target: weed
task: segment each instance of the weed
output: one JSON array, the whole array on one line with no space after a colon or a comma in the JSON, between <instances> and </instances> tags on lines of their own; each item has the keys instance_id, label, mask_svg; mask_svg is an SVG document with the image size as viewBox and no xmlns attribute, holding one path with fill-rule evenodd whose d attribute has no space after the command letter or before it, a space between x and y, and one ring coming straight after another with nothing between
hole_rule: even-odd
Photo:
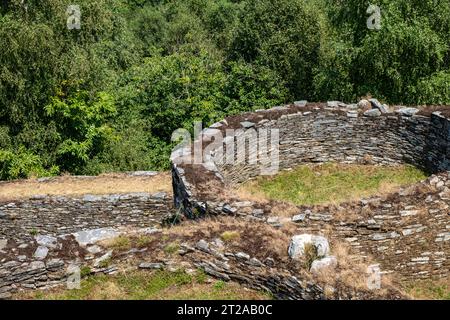
<instances>
[{"instance_id":1,"label":"weed","mask_svg":"<svg viewBox=\"0 0 450 320\"><path fill-rule=\"evenodd\" d=\"M88 266L82 266L80 269L80 275L82 278L87 276L91 274L92 272L91 268Z\"/></svg>"},{"instance_id":2,"label":"weed","mask_svg":"<svg viewBox=\"0 0 450 320\"><path fill-rule=\"evenodd\" d=\"M168 244L164 247L164 252L167 254L171 255L177 252L180 248L180 244L177 242L175 241Z\"/></svg>"},{"instance_id":3,"label":"weed","mask_svg":"<svg viewBox=\"0 0 450 320\"><path fill-rule=\"evenodd\" d=\"M313 262L319 258L318 253L317 247L310 243L306 243L304 249L304 259L305 267L308 271L310 269Z\"/></svg>"},{"instance_id":4,"label":"weed","mask_svg":"<svg viewBox=\"0 0 450 320\"><path fill-rule=\"evenodd\" d=\"M229 242L237 240L240 238L240 233L236 231L226 231L222 233L221 236L220 236L223 241Z\"/></svg>"},{"instance_id":5,"label":"weed","mask_svg":"<svg viewBox=\"0 0 450 320\"><path fill-rule=\"evenodd\" d=\"M215 281L214 288L216 290L223 290L225 288L226 284L224 281L220 280L216 282Z\"/></svg>"}]
</instances>

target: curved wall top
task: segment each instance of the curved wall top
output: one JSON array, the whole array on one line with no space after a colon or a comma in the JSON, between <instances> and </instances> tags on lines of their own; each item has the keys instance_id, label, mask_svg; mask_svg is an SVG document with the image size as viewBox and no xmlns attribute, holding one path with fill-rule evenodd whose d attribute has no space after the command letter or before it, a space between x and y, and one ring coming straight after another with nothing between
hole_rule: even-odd
<instances>
[{"instance_id":1,"label":"curved wall top","mask_svg":"<svg viewBox=\"0 0 450 320\"><path fill-rule=\"evenodd\" d=\"M345 163L370 163L388 165L407 163L424 169L434 175L420 183L402 188L393 193L336 205L301 206L292 219L297 231L303 233L326 233L330 237L349 244L353 250L362 257L373 257L386 272L394 272L408 279L448 277L450 267L449 251L450 233L450 136L450 107L437 107L415 108L395 107L389 108L374 101L362 101L356 105L347 105L337 102L321 104L308 104L300 102L294 104L226 118L203 131L203 135L196 142L202 142L205 153L202 163L189 162L189 154L197 145L178 149L172 155L172 173L175 204L189 219L206 214L221 215L235 215L279 227L284 223L271 208L279 204L273 201L267 204L240 199L229 192L227 186L242 182L262 174L270 173L272 169L288 169L303 163L317 163L331 161ZM263 157L258 146L262 139L252 140L252 136L264 136L264 131L269 138L260 145L274 149L278 163L269 157ZM241 148L247 144L244 161L237 161ZM220 141L220 137L237 129L232 136ZM227 161L227 150L234 155L234 161ZM276 134L272 136L271 131L278 133L278 142ZM262 161L251 163L255 158Z\"/></svg>"},{"instance_id":2,"label":"curved wall top","mask_svg":"<svg viewBox=\"0 0 450 320\"><path fill-rule=\"evenodd\" d=\"M337 162L346 163L369 163L389 165L403 163L412 164L431 173L436 173L450 170L450 126L449 107L429 107L423 108L389 107L374 99L369 102L365 100L349 105L339 102L317 103L296 102L295 104L229 117L203 130L202 135L194 142L193 146L181 148L173 152L171 157L173 178L175 205L182 208L188 216L192 215L191 206L196 207L209 192L212 186L219 187L228 184L241 183L251 178L268 172L291 168L303 163ZM199 142L202 144L203 160L199 163L194 156L188 157L198 150ZM275 149L274 153L265 152L264 146L268 149ZM241 154L245 147L245 160ZM218 143L217 137L224 140ZM277 129L279 142L276 141ZM220 198L220 193L214 192ZM230 134L230 130L236 130Z\"/></svg>"}]
</instances>

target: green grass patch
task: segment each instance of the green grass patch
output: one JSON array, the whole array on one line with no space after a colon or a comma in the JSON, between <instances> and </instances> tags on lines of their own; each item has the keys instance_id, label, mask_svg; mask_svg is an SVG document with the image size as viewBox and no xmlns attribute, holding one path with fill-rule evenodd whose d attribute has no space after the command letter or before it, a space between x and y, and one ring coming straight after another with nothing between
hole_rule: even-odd
<instances>
[{"instance_id":1,"label":"green grass patch","mask_svg":"<svg viewBox=\"0 0 450 320\"><path fill-rule=\"evenodd\" d=\"M182 270L174 272L164 271L138 271L122 273L113 276L99 275L92 276L82 280L80 289L68 290L62 288L49 291L41 291L31 292L29 296L21 297L27 299L54 300L102 300L106 299L121 300L175 300L179 299L183 300L187 299L194 300L237 300L246 299L253 300L270 299L272 298L269 294L257 291L246 289L235 283L230 282L218 281L207 283L207 277L204 272L200 270L195 274L191 275Z\"/></svg>"},{"instance_id":2,"label":"green grass patch","mask_svg":"<svg viewBox=\"0 0 450 320\"><path fill-rule=\"evenodd\" d=\"M354 200L382 192L389 192L401 186L411 184L425 179L427 175L419 169L409 165L395 166L349 165L330 163L316 165L302 165L290 171L285 171L273 177L262 177L244 184L241 188L246 192L256 196L277 200L287 201L297 205L310 205L330 203L337 203L349 200Z\"/></svg>"},{"instance_id":3,"label":"green grass patch","mask_svg":"<svg viewBox=\"0 0 450 320\"><path fill-rule=\"evenodd\" d=\"M450 300L450 282L447 278L443 280L423 280L412 282L406 283L404 286L406 292L412 297L416 299L427 300Z\"/></svg>"},{"instance_id":4,"label":"green grass patch","mask_svg":"<svg viewBox=\"0 0 450 320\"><path fill-rule=\"evenodd\" d=\"M164 247L164 252L169 255L175 254L180 248L180 244L177 242L175 241L168 244Z\"/></svg>"}]
</instances>

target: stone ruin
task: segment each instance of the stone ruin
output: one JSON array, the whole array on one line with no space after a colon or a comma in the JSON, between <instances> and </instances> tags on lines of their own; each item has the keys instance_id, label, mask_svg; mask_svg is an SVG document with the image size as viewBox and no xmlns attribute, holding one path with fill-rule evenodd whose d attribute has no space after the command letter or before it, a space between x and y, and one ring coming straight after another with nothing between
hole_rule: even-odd
<instances>
[{"instance_id":1,"label":"stone ruin","mask_svg":"<svg viewBox=\"0 0 450 320\"><path fill-rule=\"evenodd\" d=\"M50 288L66 282L71 266L89 265L92 273L110 274L117 271L116 266L104 266L101 262L111 258L112 252L98 245L98 241L113 238L132 229L134 234L158 234L164 222L180 220L180 215L190 219L206 216L231 216L256 225L265 225L276 234L278 228L285 223L295 224L297 238L293 238L289 252L293 260L304 244L300 239L327 235L326 241L346 243L357 257L372 257L384 274L392 274L403 279L433 279L449 277L450 208L450 111L444 107L407 108L385 106L374 99L349 105L334 100L327 103L311 103L299 101L293 104L229 117L204 130L200 141L207 147L216 133L225 134L227 129L236 129L244 138L232 137L233 142L245 141L246 134L260 128L279 129L279 169L284 170L301 164L330 162L347 163L368 163L384 165L411 164L429 172L430 177L419 183L405 187L392 194L367 198L334 206L300 206L289 222L272 215L270 206L228 195L227 188L261 175L260 164L227 163L224 152L211 147L202 164L192 164L184 160L191 150L178 149L172 155L173 198L166 193L68 196L36 196L26 199L0 202L0 299L10 298L13 293L21 290ZM270 291L275 297L283 299L312 299L405 298L402 294L394 290L382 295L370 291L333 288L331 295L307 273L301 273L290 264L262 255L258 252L225 251L223 244L206 239L180 238L182 242L179 254L187 268L200 268L213 277L240 282L252 288ZM149 251L133 249L120 254L121 260L145 253L146 257L139 267L143 269L173 268L173 261L155 261ZM311 266L311 273L325 267L334 266L337 262L327 249L325 254Z\"/></svg>"},{"instance_id":2,"label":"stone ruin","mask_svg":"<svg viewBox=\"0 0 450 320\"><path fill-rule=\"evenodd\" d=\"M354 252L361 256L371 255L381 266L385 273L393 273L405 279L440 278L449 276L450 207L450 113L448 107L408 107L383 105L377 99L362 100L357 104L347 104L337 101L325 103L310 103L299 101L293 104L236 116L229 117L207 128L196 142L208 146L217 134L225 136L228 129L235 129L234 148L235 157L240 143L245 145L248 132L260 129L279 129L279 170L291 169L300 164L332 162L343 163L367 163L385 165L411 164L432 174L429 178L417 184L403 188L395 193L341 204L337 206L300 206L292 219L298 226L299 232L317 234L327 229L333 239L338 239L349 244ZM190 147L179 148L172 155L172 170L175 205L189 218L206 215L233 215L242 216L276 226L280 224L279 217L270 216L270 209L255 202L224 196L228 187L244 182L261 174L261 164L226 162L227 137L223 145L215 146L203 157L207 160L200 165L189 161ZM252 157L256 149L248 148L247 159Z\"/></svg>"}]
</instances>

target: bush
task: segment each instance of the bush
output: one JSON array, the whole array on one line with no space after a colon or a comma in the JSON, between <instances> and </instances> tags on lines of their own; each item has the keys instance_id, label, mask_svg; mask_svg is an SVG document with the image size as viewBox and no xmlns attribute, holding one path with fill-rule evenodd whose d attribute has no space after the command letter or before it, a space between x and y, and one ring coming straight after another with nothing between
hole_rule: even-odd
<instances>
[{"instance_id":1,"label":"bush","mask_svg":"<svg viewBox=\"0 0 450 320\"><path fill-rule=\"evenodd\" d=\"M67 172L77 174L96 174L107 171L168 169L172 132L179 128L192 129L193 121L201 121L206 126L228 115L269 107L301 99L313 101L335 100L354 101L359 97L370 94L391 104L449 104L450 44L450 7L447 1L417 0L378 0L382 15L382 30L369 30L366 25L369 0L347 0L344 6L341 0L151 0L80 0L82 26L80 30L67 30L66 0L26 0L1 1L0 12L0 123L1 179Z\"/></svg>"},{"instance_id":2,"label":"bush","mask_svg":"<svg viewBox=\"0 0 450 320\"><path fill-rule=\"evenodd\" d=\"M311 99L312 87L313 69L318 65L318 61L323 33L322 20L322 11L309 1L297 0L280 0L270 1L248 0L240 12L240 23L236 25L229 53L231 59L242 59L246 62L272 68L286 81L291 97Z\"/></svg>"},{"instance_id":3,"label":"bush","mask_svg":"<svg viewBox=\"0 0 450 320\"><path fill-rule=\"evenodd\" d=\"M441 71L427 78L420 79L417 85L410 87L410 93L414 100L419 104L433 104L450 105L450 71Z\"/></svg>"},{"instance_id":4,"label":"bush","mask_svg":"<svg viewBox=\"0 0 450 320\"><path fill-rule=\"evenodd\" d=\"M15 152L2 149L0 149L0 180L8 180L24 178L48 176L57 174L59 172L59 168L55 165L48 170L44 169L41 159L38 156L31 153L22 146Z\"/></svg>"}]
</instances>

